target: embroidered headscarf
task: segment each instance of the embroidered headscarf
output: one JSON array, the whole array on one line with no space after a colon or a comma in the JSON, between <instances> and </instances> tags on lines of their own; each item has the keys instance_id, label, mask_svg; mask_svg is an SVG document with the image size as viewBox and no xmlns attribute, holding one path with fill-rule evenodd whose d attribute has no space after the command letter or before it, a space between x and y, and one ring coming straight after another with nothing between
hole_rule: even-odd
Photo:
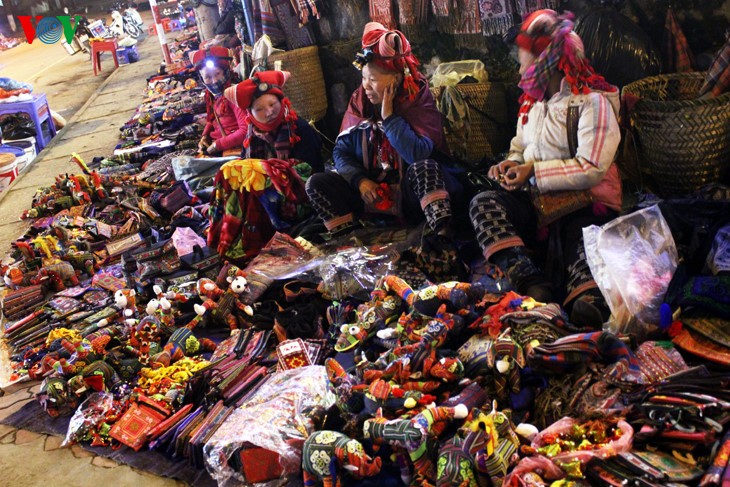
<instances>
[{"instance_id":1,"label":"embroidered headscarf","mask_svg":"<svg viewBox=\"0 0 730 487\"><path fill-rule=\"evenodd\" d=\"M283 93L283 87L291 73L283 71L263 71L254 73L252 77L225 90L224 97L246 112L246 122L249 129L244 142L244 147L249 149L253 135L261 138L275 146L278 159L288 159L288 152L300 139L295 130L296 121L298 117L289 100ZM270 94L275 96L280 100L282 107L276 119L267 123L263 123L256 120L251 113L251 106L256 99L266 94ZM282 132L278 129L285 123L288 129L287 140L278 140L277 135Z\"/></svg>"},{"instance_id":2,"label":"embroidered headscarf","mask_svg":"<svg viewBox=\"0 0 730 487\"><path fill-rule=\"evenodd\" d=\"M372 62L383 70L403 74L404 78L401 95L396 97L393 109L395 114L404 118L419 136L428 137L434 144L435 149L448 154L443 133L442 117L436 106L427 81L417 69L419 62L411 50L410 43L401 31L386 29L381 23L371 22L365 25L362 40L362 51L357 54L354 64L360 69ZM367 98L363 87L359 86L352 96L342 122L340 132L344 132L365 122L374 122L374 107Z\"/></svg>"},{"instance_id":3,"label":"embroidered headscarf","mask_svg":"<svg viewBox=\"0 0 730 487\"><path fill-rule=\"evenodd\" d=\"M557 71L562 72L573 94L587 94L593 89L605 91L616 91L616 87L610 84L601 76L596 74L585 56L583 42L573 30L573 14L569 12L559 16L554 10L544 9L532 13L525 19L515 40L517 46L532 53L537 59L523 75L518 85L522 90L520 114L523 124L527 122L527 114L535 102L544 100L552 75Z\"/></svg>"}]
</instances>

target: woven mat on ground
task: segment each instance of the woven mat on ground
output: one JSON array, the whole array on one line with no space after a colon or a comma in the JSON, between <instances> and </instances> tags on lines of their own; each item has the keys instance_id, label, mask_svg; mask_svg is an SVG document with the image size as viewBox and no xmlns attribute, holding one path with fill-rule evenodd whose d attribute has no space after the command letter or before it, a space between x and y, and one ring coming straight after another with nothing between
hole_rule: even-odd
<instances>
[{"instance_id":1,"label":"woven mat on ground","mask_svg":"<svg viewBox=\"0 0 730 487\"><path fill-rule=\"evenodd\" d=\"M173 460L155 451L144 450L136 452L126 446L114 451L111 447L93 447L86 445L81 445L90 452L156 475L176 479L198 487L216 486L217 484L206 471L197 469L187 464L186 460ZM47 414L42 409L37 401L33 400L19 410L0 421L1 424L38 433L65 437L70 417L61 417L54 420Z\"/></svg>"}]
</instances>

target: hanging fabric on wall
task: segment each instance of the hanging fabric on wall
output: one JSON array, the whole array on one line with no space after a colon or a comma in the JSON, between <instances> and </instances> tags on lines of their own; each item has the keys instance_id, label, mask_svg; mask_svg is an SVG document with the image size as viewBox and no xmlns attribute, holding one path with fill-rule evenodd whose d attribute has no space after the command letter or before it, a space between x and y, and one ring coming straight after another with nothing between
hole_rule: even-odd
<instances>
[{"instance_id":1,"label":"hanging fabric on wall","mask_svg":"<svg viewBox=\"0 0 730 487\"><path fill-rule=\"evenodd\" d=\"M428 30L428 22L429 0L401 0L399 3L399 22L400 30L412 41L423 41Z\"/></svg>"},{"instance_id":2,"label":"hanging fabric on wall","mask_svg":"<svg viewBox=\"0 0 730 487\"><path fill-rule=\"evenodd\" d=\"M370 20L374 22L379 22L389 29L394 29L396 28L392 2L391 0L369 0L370 12Z\"/></svg>"},{"instance_id":3,"label":"hanging fabric on wall","mask_svg":"<svg viewBox=\"0 0 730 487\"><path fill-rule=\"evenodd\" d=\"M448 17L454 8L454 0L431 0L432 11L435 17Z\"/></svg>"},{"instance_id":4,"label":"hanging fabric on wall","mask_svg":"<svg viewBox=\"0 0 730 487\"><path fill-rule=\"evenodd\" d=\"M316 43L313 32L309 24L302 26L299 21L299 16L295 11L290 0L269 0L279 23L285 34L286 44L288 50L310 46Z\"/></svg>"},{"instance_id":5,"label":"hanging fabric on wall","mask_svg":"<svg viewBox=\"0 0 730 487\"><path fill-rule=\"evenodd\" d=\"M310 20L322 18L321 17L319 10L316 4L316 0L292 0L292 5L298 16L300 25L306 25Z\"/></svg>"},{"instance_id":6,"label":"hanging fabric on wall","mask_svg":"<svg viewBox=\"0 0 730 487\"><path fill-rule=\"evenodd\" d=\"M483 31L485 35L503 35L514 23L514 0L479 0L479 7L481 15Z\"/></svg>"},{"instance_id":7,"label":"hanging fabric on wall","mask_svg":"<svg viewBox=\"0 0 730 487\"><path fill-rule=\"evenodd\" d=\"M454 35L463 34L481 34L482 30L481 22L481 18L479 6L479 0L457 0L457 9L453 12L455 25L453 32Z\"/></svg>"},{"instance_id":8,"label":"hanging fabric on wall","mask_svg":"<svg viewBox=\"0 0 730 487\"><path fill-rule=\"evenodd\" d=\"M694 62L693 55L686 38L675 16L671 6L667 11L664 29L663 50L664 72L671 73L676 72L680 73L693 71L693 66Z\"/></svg>"},{"instance_id":9,"label":"hanging fabric on wall","mask_svg":"<svg viewBox=\"0 0 730 487\"><path fill-rule=\"evenodd\" d=\"M510 1L515 1L517 13L524 19L528 15L536 10L545 9L550 9L557 10L559 6L559 0L507 0Z\"/></svg>"},{"instance_id":10,"label":"hanging fabric on wall","mask_svg":"<svg viewBox=\"0 0 730 487\"><path fill-rule=\"evenodd\" d=\"M255 8L259 14L259 24L262 34L268 35L274 45L280 46L285 44L286 40L286 35L281 26L276 16L269 0L254 0ZM260 39L260 35L257 35L256 39Z\"/></svg>"}]
</instances>

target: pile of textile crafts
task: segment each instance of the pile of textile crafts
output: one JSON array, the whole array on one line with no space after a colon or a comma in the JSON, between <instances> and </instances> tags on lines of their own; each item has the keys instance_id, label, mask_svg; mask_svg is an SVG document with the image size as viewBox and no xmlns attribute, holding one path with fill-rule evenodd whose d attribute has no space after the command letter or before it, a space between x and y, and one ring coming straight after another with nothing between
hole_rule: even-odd
<instances>
[{"instance_id":1,"label":"pile of textile crafts","mask_svg":"<svg viewBox=\"0 0 730 487\"><path fill-rule=\"evenodd\" d=\"M399 253L389 246L320 248L305 240L276 232L253 258L243 263L224 261L203 237L209 225L205 183L193 191L187 180L176 180L175 162L193 154L199 135L195 119L205 115L202 91L189 71L151 78L146 100L122 131L123 141L112 156L86 162L74 155L80 174L59 176L53 187L40 189L25 217L33 223L2 264L5 281L3 339L11 354L15 380L43 380L37 400L51 417L71 416L65 444L84 443L156 450L207 471L221 484L229 481L351 485L475 486L482 485L624 485L627 479L637 485L724 485L730 480L729 455L730 383L727 334L720 326L674 323L667 330L688 349L725 366L723 370L675 348L664 330L657 341L632 342L631 338L571 324L560 306L517 295L497 272L472 282L410 283L395 263Z\"/></svg>"}]
</instances>

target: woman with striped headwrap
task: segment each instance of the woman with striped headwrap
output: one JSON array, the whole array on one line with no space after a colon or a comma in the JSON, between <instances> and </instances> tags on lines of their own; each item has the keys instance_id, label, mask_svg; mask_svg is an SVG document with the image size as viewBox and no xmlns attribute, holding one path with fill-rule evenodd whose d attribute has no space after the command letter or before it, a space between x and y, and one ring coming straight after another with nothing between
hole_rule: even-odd
<instances>
[{"instance_id":1,"label":"woman with striped headwrap","mask_svg":"<svg viewBox=\"0 0 730 487\"><path fill-rule=\"evenodd\" d=\"M470 204L470 216L485 258L500 267L520 294L532 296L539 301L550 302L563 290L563 304L572 310L571 319L581 325L600 327L610 313L587 264L582 236L582 227L594 224L603 224L617 215L621 208L621 186L617 168L613 163L620 140L617 118L619 93L617 89L594 72L585 56L581 39L573 30L572 14L558 15L554 10L538 10L525 19L515 40L519 50L522 95L516 134L512 141L507 159L489 169L489 177L500 184L505 191L485 191L475 197ZM548 252L546 265L552 270L549 281L527 251L527 246L537 247L539 238L537 213L530 194L549 194L563 190L585 190L585 204L546 227L549 232ZM566 285L561 281L567 267Z\"/></svg>"}]
</instances>

